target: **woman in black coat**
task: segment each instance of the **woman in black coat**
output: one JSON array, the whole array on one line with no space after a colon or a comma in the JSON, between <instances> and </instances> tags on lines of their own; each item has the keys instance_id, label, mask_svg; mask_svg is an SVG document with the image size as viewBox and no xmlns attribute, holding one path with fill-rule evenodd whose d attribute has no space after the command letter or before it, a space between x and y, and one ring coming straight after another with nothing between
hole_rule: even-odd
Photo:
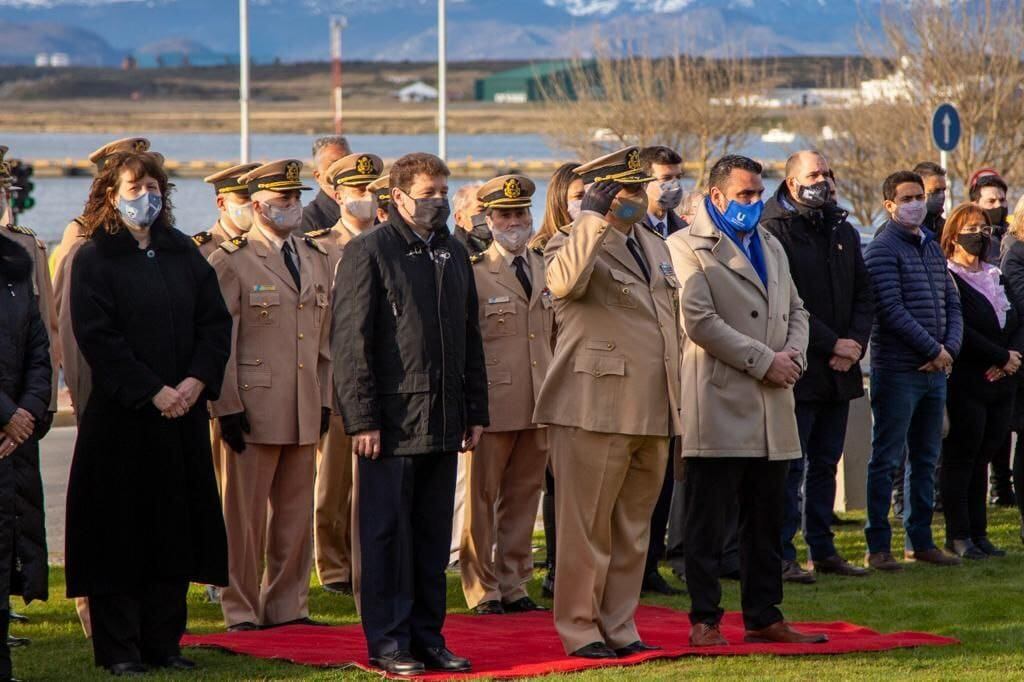
<instances>
[{"instance_id":1,"label":"woman in black coat","mask_svg":"<svg viewBox=\"0 0 1024 682\"><path fill-rule=\"evenodd\" d=\"M212 465L206 402L218 396L230 348L231 324L214 272L187 236L173 228L168 179L157 156L143 152L114 155L93 183L83 220L90 240L77 251L72 269L71 311L74 334L93 375L94 387L81 419L68 488L66 561L68 597L89 597L95 662L118 674L142 673L150 666L186 669L195 665L180 656L179 642L187 621L186 596L189 581L225 586L227 579L226 535Z\"/></svg>"},{"instance_id":2,"label":"woman in black coat","mask_svg":"<svg viewBox=\"0 0 1024 682\"><path fill-rule=\"evenodd\" d=\"M972 204L963 204L954 211L945 224L941 242L949 260L949 270L959 291L963 316L964 338L961 350L954 363L948 386L947 401L950 429L943 445L940 481L946 525L946 548L965 559L982 559L1006 554L991 543L987 535L987 470L992 454L1000 448L1010 431L1018 380L1015 375L1021 367L1021 353L1024 349L1024 331L1019 312L1008 296L999 269L983 260L991 241L991 230L984 212Z\"/></svg>"},{"instance_id":3,"label":"woman in black coat","mask_svg":"<svg viewBox=\"0 0 1024 682\"><path fill-rule=\"evenodd\" d=\"M1013 221L1001 244L1002 254L1001 266L1008 296L1018 310L1024 311L1024 197L1022 197L1015 208ZM1024 381L1018 381L1013 419L1011 423L1012 431L1018 433L1013 455L1013 485L1015 492L1016 502L1021 518L1020 538L1024 543ZM1004 445L1005 452L1011 448L1009 436Z\"/></svg>"},{"instance_id":4,"label":"woman in black coat","mask_svg":"<svg viewBox=\"0 0 1024 682\"><path fill-rule=\"evenodd\" d=\"M29 502L42 500L42 486L38 463L38 438L48 428L51 387L51 367L47 334L40 315L32 284L33 259L22 247L11 240L0 238L0 388L0 568L0 681L12 679L11 662L7 641L9 620L8 601L10 594L22 595L26 602L47 598L48 571L43 516L30 508Z\"/></svg>"}]
</instances>

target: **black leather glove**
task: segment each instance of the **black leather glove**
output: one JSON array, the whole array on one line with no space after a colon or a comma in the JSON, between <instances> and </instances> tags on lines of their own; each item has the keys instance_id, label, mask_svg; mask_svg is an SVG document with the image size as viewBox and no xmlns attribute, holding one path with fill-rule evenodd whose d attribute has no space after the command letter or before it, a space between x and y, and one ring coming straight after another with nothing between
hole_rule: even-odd
<instances>
[{"instance_id":1,"label":"black leather glove","mask_svg":"<svg viewBox=\"0 0 1024 682\"><path fill-rule=\"evenodd\" d=\"M328 431L330 424L331 411L330 408L322 407L320 427L319 433L321 437Z\"/></svg>"},{"instance_id":2,"label":"black leather glove","mask_svg":"<svg viewBox=\"0 0 1024 682\"><path fill-rule=\"evenodd\" d=\"M54 412L47 411L36 422L34 434L34 438L41 441L48 433L51 429L54 417Z\"/></svg>"},{"instance_id":3,"label":"black leather glove","mask_svg":"<svg viewBox=\"0 0 1024 682\"><path fill-rule=\"evenodd\" d=\"M622 188L622 184L611 180L605 180L592 184L586 191L581 202L581 211L593 211L603 216L607 214L615 197Z\"/></svg>"},{"instance_id":4,"label":"black leather glove","mask_svg":"<svg viewBox=\"0 0 1024 682\"><path fill-rule=\"evenodd\" d=\"M240 453L244 452L246 445L244 435L250 432L251 428L247 418L244 412L223 416L219 418L222 440L236 453Z\"/></svg>"}]
</instances>

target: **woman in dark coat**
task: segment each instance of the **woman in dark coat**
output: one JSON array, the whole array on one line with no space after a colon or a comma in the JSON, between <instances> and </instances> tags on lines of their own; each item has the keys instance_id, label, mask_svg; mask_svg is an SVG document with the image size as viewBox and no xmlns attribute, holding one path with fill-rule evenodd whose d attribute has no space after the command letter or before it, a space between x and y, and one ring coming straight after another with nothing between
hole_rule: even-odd
<instances>
[{"instance_id":1,"label":"woman in dark coat","mask_svg":"<svg viewBox=\"0 0 1024 682\"><path fill-rule=\"evenodd\" d=\"M1014 211L1012 223L1001 244L1002 255L1001 268L1005 281L1007 295L1018 310L1024 311L1024 196L1017 203ZM1024 381L1018 381L1013 419L1011 423L1012 431L1018 435L1013 455L1013 466L1012 470L1016 501L1021 519L1020 539L1024 542ZM1009 436L1003 446L1007 452L1010 448L1010 440Z\"/></svg>"},{"instance_id":2,"label":"woman in dark coat","mask_svg":"<svg viewBox=\"0 0 1024 682\"><path fill-rule=\"evenodd\" d=\"M26 602L47 598L47 556L42 513L31 505L42 501L42 486L38 463L38 439L49 426L49 407L51 391L51 368L47 334L40 315L32 284L33 259L19 244L7 239L0 239L0 337L0 491L0 681L12 679L11 662L7 641L9 620L8 601L10 594L22 595Z\"/></svg>"},{"instance_id":3,"label":"woman in dark coat","mask_svg":"<svg viewBox=\"0 0 1024 682\"><path fill-rule=\"evenodd\" d=\"M173 228L168 181L159 157L142 151L112 156L92 186L83 221L90 240L78 250L72 267L71 312L74 332L95 383L80 423L68 488L66 561L68 597L89 597L96 664L122 675L145 672L148 666L187 669L195 665L180 655L179 642L187 620L186 595L189 581L225 586L227 579L226 537L212 465L206 401L217 399L229 353L232 326L213 271L188 237Z\"/></svg>"}]
</instances>

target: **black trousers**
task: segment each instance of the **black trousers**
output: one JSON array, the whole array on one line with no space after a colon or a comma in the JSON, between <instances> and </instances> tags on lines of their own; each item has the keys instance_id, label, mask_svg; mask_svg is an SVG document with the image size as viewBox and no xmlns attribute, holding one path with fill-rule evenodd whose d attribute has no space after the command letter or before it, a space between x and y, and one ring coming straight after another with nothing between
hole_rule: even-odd
<instances>
[{"instance_id":1,"label":"black trousers","mask_svg":"<svg viewBox=\"0 0 1024 682\"><path fill-rule=\"evenodd\" d=\"M747 630L762 629L782 620L783 616L778 607L783 599L781 537L786 480L789 469L789 461L771 461L767 458L694 458L686 458L684 475L687 523L685 534L686 552L686 579L691 601L690 623L718 624L722 618L720 574L724 542L735 508L739 510L739 547L742 613Z\"/></svg>"},{"instance_id":2,"label":"black trousers","mask_svg":"<svg viewBox=\"0 0 1024 682\"><path fill-rule=\"evenodd\" d=\"M659 562L666 558L666 538L674 481L674 470L673 461L670 457L662 487L654 509L652 513L650 539L644 572L645 576L653 571L657 571ZM674 452L674 447L670 447L670 453Z\"/></svg>"},{"instance_id":3,"label":"black trousers","mask_svg":"<svg viewBox=\"0 0 1024 682\"><path fill-rule=\"evenodd\" d=\"M1010 494L1020 487L1015 487L1015 482L1012 477L1011 458L1011 439L1009 435L997 449L992 452L991 470L989 479L992 497L1006 497Z\"/></svg>"},{"instance_id":4,"label":"black trousers","mask_svg":"<svg viewBox=\"0 0 1024 682\"><path fill-rule=\"evenodd\" d=\"M987 534L987 472L990 456L1002 446L1008 435L1014 408L1013 395L986 399L980 399L970 391L950 386L947 396L947 407L950 418L950 431L943 443L943 466L940 476L947 540L962 540L979 538Z\"/></svg>"},{"instance_id":5,"label":"black trousers","mask_svg":"<svg viewBox=\"0 0 1024 682\"><path fill-rule=\"evenodd\" d=\"M0 680L9 680L12 676L12 664L9 647L7 642L9 631L9 610L3 608L0 612Z\"/></svg>"},{"instance_id":6,"label":"black trousers","mask_svg":"<svg viewBox=\"0 0 1024 682\"><path fill-rule=\"evenodd\" d=\"M553 572L556 560L556 546L557 540L555 510L555 486L550 465L545 469L545 486L542 499L542 510L546 552L546 564L549 572Z\"/></svg>"},{"instance_id":7,"label":"black trousers","mask_svg":"<svg viewBox=\"0 0 1024 682\"><path fill-rule=\"evenodd\" d=\"M186 598L188 587L187 580L163 580L139 585L125 592L88 595L92 627L92 640L96 666L107 666L130 662L156 664L170 657L180 655L180 640L186 628L187 616Z\"/></svg>"},{"instance_id":8,"label":"black trousers","mask_svg":"<svg viewBox=\"0 0 1024 682\"><path fill-rule=\"evenodd\" d=\"M446 569L449 558L458 456L454 452L408 456L383 456L376 460L358 458L360 552L361 556L361 618L370 656L377 657L393 652L445 646L441 632L446 612Z\"/></svg>"}]
</instances>

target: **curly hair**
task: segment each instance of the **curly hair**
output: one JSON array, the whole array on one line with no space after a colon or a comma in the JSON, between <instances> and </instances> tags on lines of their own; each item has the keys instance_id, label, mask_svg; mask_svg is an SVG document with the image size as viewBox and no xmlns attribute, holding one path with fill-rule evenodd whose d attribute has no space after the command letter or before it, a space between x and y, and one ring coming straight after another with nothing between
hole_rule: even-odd
<instances>
[{"instance_id":1,"label":"curly hair","mask_svg":"<svg viewBox=\"0 0 1024 682\"><path fill-rule=\"evenodd\" d=\"M97 230L102 229L113 235L126 228L116 204L110 200L116 197L122 174L127 171L133 181L148 175L157 181L161 191L163 207L154 224L169 228L174 226L173 205L170 196L175 186L169 181L160 156L150 152L124 152L115 154L108 159L92 184L82 217L83 230L86 236L91 237Z\"/></svg>"}]
</instances>

